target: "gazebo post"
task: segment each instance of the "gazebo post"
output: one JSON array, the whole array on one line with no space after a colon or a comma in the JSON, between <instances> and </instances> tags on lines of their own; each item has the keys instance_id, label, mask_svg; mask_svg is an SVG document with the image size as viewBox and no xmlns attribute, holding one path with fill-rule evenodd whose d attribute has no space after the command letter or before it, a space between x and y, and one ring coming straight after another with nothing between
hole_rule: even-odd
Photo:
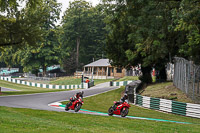
<instances>
[{"instance_id":1,"label":"gazebo post","mask_svg":"<svg viewBox=\"0 0 200 133\"><path fill-rule=\"evenodd\" d=\"M91 76L91 67L89 67L89 76Z\"/></svg>"},{"instance_id":2,"label":"gazebo post","mask_svg":"<svg viewBox=\"0 0 200 133\"><path fill-rule=\"evenodd\" d=\"M98 75L99 67L97 67L97 77L98 79Z\"/></svg>"},{"instance_id":3,"label":"gazebo post","mask_svg":"<svg viewBox=\"0 0 200 133\"><path fill-rule=\"evenodd\" d=\"M102 69L101 78L102 80L103 74L103 66Z\"/></svg>"},{"instance_id":4,"label":"gazebo post","mask_svg":"<svg viewBox=\"0 0 200 133\"><path fill-rule=\"evenodd\" d=\"M93 82L93 77L94 69L94 65L92 68L92 80Z\"/></svg>"},{"instance_id":5,"label":"gazebo post","mask_svg":"<svg viewBox=\"0 0 200 133\"><path fill-rule=\"evenodd\" d=\"M106 75L106 79L107 79L108 73L108 65L107 67Z\"/></svg>"}]
</instances>

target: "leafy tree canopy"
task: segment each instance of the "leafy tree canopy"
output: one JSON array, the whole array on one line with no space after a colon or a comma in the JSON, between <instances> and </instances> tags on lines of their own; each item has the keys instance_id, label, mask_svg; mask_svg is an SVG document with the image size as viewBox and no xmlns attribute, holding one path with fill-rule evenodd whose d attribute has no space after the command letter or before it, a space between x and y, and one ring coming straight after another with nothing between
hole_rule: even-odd
<instances>
[{"instance_id":1,"label":"leafy tree canopy","mask_svg":"<svg viewBox=\"0 0 200 133\"><path fill-rule=\"evenodd\" d=\"M104 28L105 28L105 24L103 21L105 17L102 6L100 5L96 7L92 7L89 3L83 0L77 0L71 3L70 3L69 7L65 12L62 23L63 24L62 29L63 29L63 33L61 37L62 42L62 46L67 52L66 59L67 60L69 59L69 61L64 61L68 64L72 63L74 67L73 69L75 70L79 68L85 64L93 61L93 58L98 59L102 57L102 54L104 54L103 50L105 43L105 34L106 32ZM75 62L72 61L72 55Z\"/></svg>"}]
</instances>

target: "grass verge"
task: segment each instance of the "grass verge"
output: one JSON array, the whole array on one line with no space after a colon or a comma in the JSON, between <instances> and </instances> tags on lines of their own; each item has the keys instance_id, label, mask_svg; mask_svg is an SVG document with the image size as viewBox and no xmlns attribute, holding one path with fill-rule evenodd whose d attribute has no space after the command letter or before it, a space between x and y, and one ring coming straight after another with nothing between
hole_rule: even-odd
<instances>
[{"instance_id":1,"label":"grass verge","mask_svg":"<svg viewBox=\"0 0 200 133\"><path fill-rule=\"evenodd\" d=\"M48 84L62 85L77 85L81 84L81 78L71 77L62 77L55 80L49 82L51 83Z\"/></svg>"},{"instance_id":2,"label":"grass verge","mask_svg":"<svg viewBox=\"0 0 200 133\"><path fill-rule=\"evenodd\" d=\"M178 102L183 102L192 103L192 100L186 96L183 92L175 87L172 82L162 82L164 83L159 83L150 85L146 88L142 94L143 96L147 96L152 97L161 98L171 100L180 101Z\"/></svg>"},{"instance_id":3,"label":"grass verge","mask_svg":"<svg viewBox=\"0 0 200 133\"><path fill-rule=\"evenodd\" d=\"M52 81L50 81L50 84L63 85L70 85L79 84L77 85L81 84L81 78L71 77L63 77L56 80ZM94 79L94 81L95 85L106 82L112 81L114 79Z\"/></svg>"},{"instance_id":4,"label":"grass verge","mask_svg":"<svg viewBox=\"0 0 200 133\"><path fill-rule=\"evenodd\" d=\"M45 88L33 87L25 85L18 84L6 81L0 80L0 86L3 87L12 89L21 90L19 91L6 91L2 92L1 96L2 95L16 95L27 94L38 93L53 92L62 91L66 91L69 89L65 90L51 89Z\"/></svg>"},{"instance_id":5,"label":"grass verge","mask_svg":"<svg viewBox=\"0 0 200 133\"><path fill-rule=\"evenodd\" d=\"M114 82L117 82L124 81L135 80L139 80L138 76L126 76L124 77L119 79Z\"/></svg>"}]
</instances>

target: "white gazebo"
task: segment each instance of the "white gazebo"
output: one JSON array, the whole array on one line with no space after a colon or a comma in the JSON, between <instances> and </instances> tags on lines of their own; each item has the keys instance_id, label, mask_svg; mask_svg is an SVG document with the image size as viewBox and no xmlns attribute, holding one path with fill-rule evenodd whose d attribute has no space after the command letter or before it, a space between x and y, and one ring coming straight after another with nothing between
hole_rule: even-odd
<instances>
[{"instance_id":1,"label":"white gazebo","mask_svg":"<svg viewBox=\"0 0 200 133\"><path fill-rule=\"evenodd\" d=\"M93 79L110 79L118 77L122 77L125 76L125 69L117 68L116 68L112 66L111 65L109 59L100 59L84 66L84 76L86 76L90 78L92 78L93 75Z\"/></svg>"}]
</instances>

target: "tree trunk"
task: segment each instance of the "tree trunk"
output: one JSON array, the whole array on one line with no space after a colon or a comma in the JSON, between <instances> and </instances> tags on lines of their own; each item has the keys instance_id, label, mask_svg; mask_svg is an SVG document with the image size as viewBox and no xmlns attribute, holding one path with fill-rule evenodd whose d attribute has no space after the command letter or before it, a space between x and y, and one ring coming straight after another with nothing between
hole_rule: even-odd
<instances>
[{"instance_id":1,"label":"tree trunk","mask_svg":"<svg viewBox=\"0 0 200 133\"><path fill-rule=\"evenodd\" d=\"M43 65L43 77L46 76L46 70L47 66L45 65Z\"/></svg>"},{"instance_id":2,"label":"tree trunk","mask_svg":"<svg viewBox=\"0 0 200 133\"><path fill-rule=\"evenodd\" d=\"M157 70L156 78L156 82L163 82L167 80L167 78L166 69L164 65L161 65L163 66L159 69L161 70Z\"/></svg>"},{"instance_id":3,"label":"tree trunk","mask_svg":"<svg viewBox=\"0 0 200 133\"><path fill-rule=\"evenodd\" d=\"M77 41L76 39L77 45L77 49L76 62L76 69L78 69L79 59L79 53L80 41L80 37L77 37Z\"/></svg>"},{"instance_id":4,"label":"tree trunk","mask_svg":"<svg viewBox=\"0 0 200 133\"><path fill-rule=\"evenodd\" d=\"M149 67L141 67L142 74L143 74L140 78L140 80L144 83L148 84L152 83L152 79L151 72L152 68L148 66Z\"/></svg>"}]
</instances>

